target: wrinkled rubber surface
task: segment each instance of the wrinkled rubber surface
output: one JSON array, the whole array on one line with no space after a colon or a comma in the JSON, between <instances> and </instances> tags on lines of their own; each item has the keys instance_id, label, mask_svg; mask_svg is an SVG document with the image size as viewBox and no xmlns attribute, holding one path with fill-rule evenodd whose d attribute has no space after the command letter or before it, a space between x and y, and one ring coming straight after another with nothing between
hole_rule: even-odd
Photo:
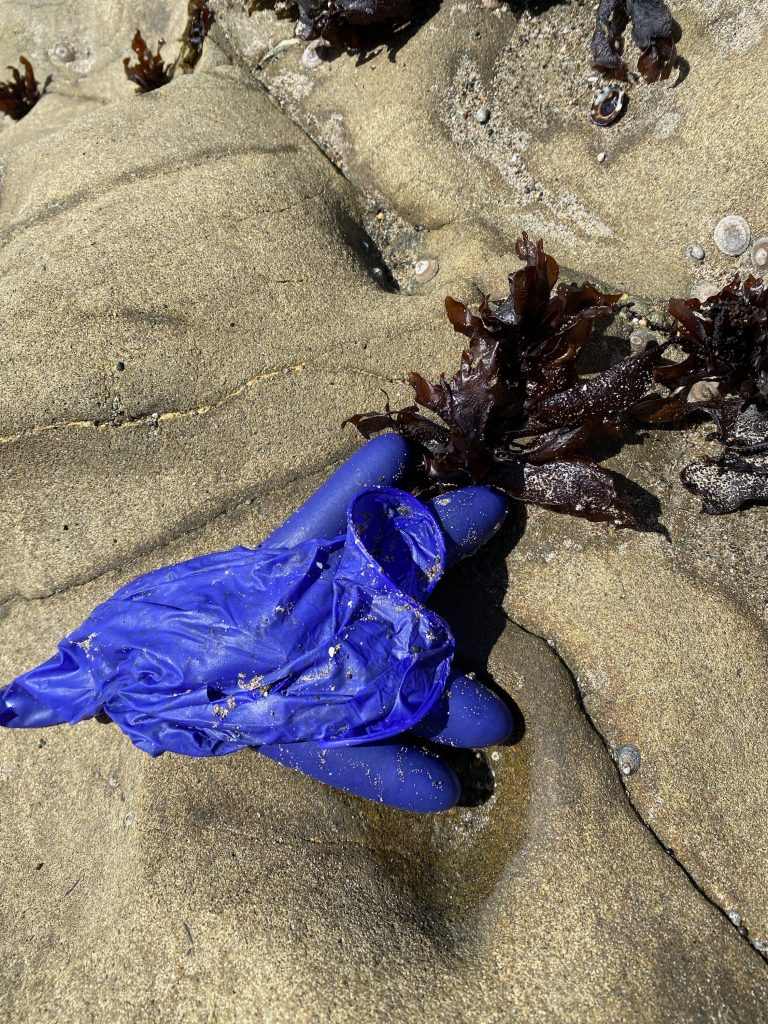
<instances>
[{"instance_id":1,"label":"wrinkled rubber surface","mask_svg":"<svg viewBox=\"0 0 768 1024\"><path fill-rule=\"evenodd\" d=\"M41 703L72 724L104 709L137 746L155 755L167 750L200 757L228 753L248 745L317 741L332 746L384 739L409 729L435 704L445 687L453 653L453 638L443 620L422 605L443 571L446 544L431 511L406 492L384 487L362 491L349 504L346 537L305 541L290 549L265 545L255 550L243 548L204 556L145 575L118 591L60 644L57 656L18 678L5 693L0 724L23 726L28 711L35 720ZM24 692L36 703L24 703Z\"/></svg>"},{"instance_id":2,"label":"wrinkled rubber surface","mask_svg":"<svg viewBox=\"0 0 768 1024\"><path fill-rule=\"evenodd\" d=\"M259 749L263 755L350 793L412 811L436 812L454 805L460 794L460 784L454 772L440 756L439 749L425 750L422 739L459 747L478 747L505 741L515 723L509 706L488 688L451 670L446 687L420 720L398 737L355 745L334 746L328 741L299 741L264 744ZM374 485L396 485L404 479L412 453L401 437L391 434L372 439L342 465L290 518L264 542L259 552L274 548L291 549L323 537L340 542L345 531L349 503L362 491ZM446 539L446 566L472 554L496 532L506 515L506 500L487 487L471 487L446 494L426 504ZM0 724L28 727L54 725L78 719L72 712L80 683L79 668L70 674L62 664L47 679L64 681L68 701L47 703L23 684L57 664L61 654L0 692ZM116 594L106 605L161 583L179 585L189 573L193 598L208 569L218 573L220 559L254 556L255 552L242 548L162 569L141 578ZM188 754L225 753L242 745L223 738L221 723L231 717L230 698L241 692L224 694L220 687L206 682L205 695L209 705L218 708L211 732L216 733L210 751L195 738L196 726L176 723L175 741ZM145 653L162 645L162 635L155 636L155 611L151 611L140 630L127 630L126 651L138 646ZM151 746L153 729L164 736L174 734L173 722L158 721L146 735L158 708L147 701L141 719L140 745L156 754L158 745ZM210 637L196 645L191 660L205 661L212 655ZM79 717L88 717L88 693L80 694ZM87 633L79 639L87 653L94 649L94 637ZM428 588L417 577L415 586L420 593ZM342 560L333 543L333 558Z\"/></svg>"},{"instance_id":3,"label":"wrinkled rubber surface","mask_svg":"<svg viewBox=\"0 0 768 1024\"><path fill-rule=\"evenodd\" d=\"M380 743L350 747L324 748L318 743L300 743L261 747L261 753L290 768L312 776L327 784L365 798L406 810L432 813L448 809L457 802L461 794L461 786L455 773L436 753L425 750L404 738L396 738Z\"/></svg>"}]
</instances>

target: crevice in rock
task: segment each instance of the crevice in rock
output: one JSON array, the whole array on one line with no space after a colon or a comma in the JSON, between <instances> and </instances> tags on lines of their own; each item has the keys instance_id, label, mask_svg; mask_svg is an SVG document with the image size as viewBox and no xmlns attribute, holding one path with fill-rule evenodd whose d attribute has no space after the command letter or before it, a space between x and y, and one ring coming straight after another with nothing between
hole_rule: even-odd
<instances>
[{"instance_id":1,"label":"crevice in rock","mask_svg":"<svg viewBox=\"0 0 768 1024\"><path fill-rule=\"evenodd\" d=\"M12 434L0 435L0 446L15 443L49 433L70 429L110 430L133 429L143 426L155 430L164 424L183 419L204 416L216 411L222 406L241 397L256 385L266 380L293 375L307 371L316 371L339 375L356 374L373 379L382 384L404 383L404 377L389 377L368 368L352 365L339 367L321 362L331 352L325 351L317 354L318 363L301 362L293 365L262 372L242 383L216 400L193 408L159 412L150 410L131 417L116 416L108 420L79 420L57 421L47 424L41 424Z\"/></svg>"},{"instance_id":2,"label":"crevice in rock","mask_svg":"<svg viewBox=\"0 0 768 1024\"><path fill-rule=\"evenodd\" d=\"M547 643L559 660L570 677L580 709L586 720L600 741L608 757L617 770L627 802L638 821L650 834L662 850L676 865L699 895L722 915L728 923L764 963L768 964L768 953L757 940L752 939L746 930L741 925L734 922L729 913L707 890L691 871L676 855L649 821L645 819L640 809L635 803L623 777L618 768L612 747L593 719L585 705L584 698L575 674L559 651L554 640L533 630L514 617L504 608L499 609L511 623L529 635Z\"/></svg>"},{"instance_id":3,"label":"crevice in rock","mask_svg":"<svg viewBox=\"0 0 768 1024\"><path fill-rule=\"evenodd\" d=\"M423 232L443 228L446 224L426 226L414 224L399 211L390 197L377 190L365 187L352 176L342 160L336 158L319 133L313 134L307 124L302 121L269 85L258 70L281 53L296 46L299 41L294 39L285 40L262 58L256 68L243 61L224 33L219 32L215 40L230 62L248 75L264 92L276 109L301 132L353 191L358 201L360 218L354 233L359 237L350 239L350 244L370 262L369 271L374 281L386 290L410 291L411 280L407 270L417 261Z\"/></svg>"},{"instance_id":4,"label":"crevice in rock","mask_svg":"<svg viewBox=\"0 0 768 1024\"><path fill-rule=\"evenodd\" d=\"M301 362L292 366L263 372L247 380L214 402L189 409L149 412L130 418L117 418L103 421L95 420L83 420L57 421L50 424L37 425L27 430L8 435L0 436L0 445L13 443L46 433L69 429L132 429L143 425L155 428L170 421L209 414L228 402L236 399L262 381L285 375L300 373L307 369L307 363Z\"/></svg>"}]
</instances>

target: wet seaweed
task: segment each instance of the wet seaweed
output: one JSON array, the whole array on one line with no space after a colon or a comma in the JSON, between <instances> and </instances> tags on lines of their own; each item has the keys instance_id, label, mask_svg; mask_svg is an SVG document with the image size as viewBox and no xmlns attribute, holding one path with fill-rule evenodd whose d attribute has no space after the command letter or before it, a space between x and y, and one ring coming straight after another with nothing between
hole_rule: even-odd
<instances>
[{"instance_id":1,"label":"wet seaweed","mask_svg":"<svg viewBox=\"0 0 768 1024\"><path fill-rule=\"evenodd\" d=\"M682 470L681 479L685 486L702 498L703 511L712 514L729 513L749 503L768 499L768 288L762 280L751 276L744 279L737 275L719 292L702 303L696 299L671 299L668 308L675 322L671 334L685 356L680 362L663 364L654 371L655 380L672 391L668 396L649 398L635 409L636 419L649 424L678 424L697 414L709 417L717 428L708 438L719 441L723 450L717 457L691 463Z\"/></svg>"},{"instance_id":2,"label":"wet seaweed","mask_svg":"<svg viewBox=\"0 0 768 1024\"><path fill-rule=\"evenodd\" d=\"M365 53L381 45L387 48L391 58L421 23L430 17L439 8L440 0L296 0L292 4L281 0L250 0L246 8L249 12L266 7L272 8L281 16L296 17L296 35L308 41L321 38L338 49Z\"/></svg>"},{"instance_id":3,"label":"wet seaweed","mask_svg":"<svg viewBox=\"0 0 768 1024\"><path fill-rule=\"evenodd\" d=\"M419 452L416 493L428 496L456 487L479 483L491 484L515 499L596 521L637 529L658 529L658 502L642 488L598 463L604 452L627 437L633 430L632 411L653 386L653 371L661 362L664 347L654 345L587 380L579 371L577 362L592 338L595 325L615 312L620 296L604 294L591 284L557 285L560 269L554 259L524 234L516 243L516 253L526 264L509 278L509 296L499 300L484 299L477 314L452 298L446 299L446 311L453 328L470 339L454 377L431 382L414 372L409 377L416 404L393 412L387 403L383 411L356 414L348 419L366 438L390 427L407 437Z\"/></svg>"},{"instance_id":4,"label":"wet seaweed","mask_svg":"<svg viewBox=\"0 0 768 1024\"><path fill-rule=\"evenodd\" d=\"M632 22L632 39L641 51L638 61L637 70L647 82L651 83L669 78L678 61L676 44L681 40L682 32L664 0L600 0L592 42L593 66L612 79L627 80L628 70L623 57L623 36L628 23Z\"/></svg>"},{"instance_id":5,"label":"wet seaweed","mask_svg":"<svg viewBox=\"0 0 768 1024\"><path fill-rule=\"evenodd\" d=\"M42 93L36 80L31 62L26 57L21 56L18 61L22 65L23 73L17 68L13 66L7 66L12 75L9 80L0 83L0 113L4 114L14 120L21 120L31 110L41 97Z\"/></svg>"},{"instance_id":6,"label":"wet seaweed","mask_svg":"<svg viewBox=\"0 0 768 1024\"><path fill-rule=\"evenodd\" d=\"M136 56L135 62L131 63L131 57L124 58L123 63L127 78L135 84L137 93L148 93L169 83L177 71L188 73L194 69L200 58L205 40L214 20L214 15L206 0L189 0L185 27L179 40L180 46L179 53L175 61L165 64L160 52L166 41L162 39L158 41L156 53L152 52L138 28L131 42L131 48Z\"/></svg>"},{"instance_id":7,"label":"wet seaweed","mask_svg":"<svg viewBox=\"0 0 768 1024\"><path fill-rule=\"evenodd\" d=\"M166 40L160 39L157 45L157 50L153 54L137 27L131 43L131 48L136 56L136 60L132 63L130 57L123 58L123 64L126 76L130 82L136 85L135 92L141 94L151 92L167 84L173 78L175 63L166 64L161 55L161 50Z\"/></svg>"}]
</instances>

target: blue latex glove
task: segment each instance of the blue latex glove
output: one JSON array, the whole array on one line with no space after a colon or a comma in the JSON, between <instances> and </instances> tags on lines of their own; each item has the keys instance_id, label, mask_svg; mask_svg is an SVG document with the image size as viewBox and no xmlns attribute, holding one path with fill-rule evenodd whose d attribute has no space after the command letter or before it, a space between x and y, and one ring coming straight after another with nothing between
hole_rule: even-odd
<instances>
[{"instance_id":1,"label":"blue latex glove","mask_svg":"<svg viewBox=\"0 0 768 1024\"><path fill-rule=\"evenodd\" d=\"M453 804L459 796L459 781L439 756L424 750L408 733L459 746L481 746L505 739L513 723L506 705L484 687L451 671L453 640L447 625L423 604L447 564L475 550L501 525L505 500L487 488L469 488L426 505L388 485L400 479L409 461L406 443L392 434L370 442L329 479L309 501L257 549L236 548L167 567L138 578L95 609L85 623L59 644L56 656L12 682L0 695L0 725L15 727L73 723L105 711L138 746L154 755L167 751L207 757L255 745L267 756L353 793L414 810L438 810Z\"/></svg>"}]
</instances>

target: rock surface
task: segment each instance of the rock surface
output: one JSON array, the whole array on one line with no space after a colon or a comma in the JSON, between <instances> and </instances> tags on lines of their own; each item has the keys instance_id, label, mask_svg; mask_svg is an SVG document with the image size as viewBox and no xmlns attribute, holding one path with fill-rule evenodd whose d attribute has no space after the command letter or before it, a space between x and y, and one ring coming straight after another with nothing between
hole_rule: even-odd
<instances>
[{"instance_id":1,"label":"rock surface","mask_svg":"<svg viewBox=\"0 0 768 1024\"><path fill-rule=\"evenodd\" d=\"M218 4L219 22L197 71L148 96L133 96L119 64L136 23L173 41L183 21L175 4L7 4L0 58L26 53L43 71L57 40L67 38L92 62L59 73L32 115L0 131L0 522L0 680L46 658L59 638L121 584L152 567L265 536L359 441L338 425L348 413L410 398L405 373L450 371L462 346L441 313L442 296L500 292L517 231L539 232L568 267L643 297L651 320L668 293L740 265L716 252L710 233L724 212L744 214L757 236L768 227L766 201L755 187L766 150L756 80L767 27L762 4L678 4L691 75L677 90L637 88L625 119L610 131L588 125L588 5L555 5L536 17L448 0L390 62L384 53L361 65L344 55L308 71L287 23L262 10L248 19L236 1ZM708 446L698 428L676 435L656 434L619 456L620 468L661 496L671 537L627 535L537 511L441 588L437 602L456 630L465 667L487 675L516 699L526 733L488 756L497 787L487 803L424 819L358 802L248 753L201 762L143 756L114 728L96 724L0 736L0 861L3 870L0 1003L3 1019L24 1022L489 1020L758 1021L768 998L768 882L767 722L766 509L708 519L676 481L679 468ZM624 782L612 757L624 743L637 746L641 767ZM606 354L627 351L630 322L616 321L604 339ZM427 285L414 284L411 267L420 258L439 258L440 271ZM682 254L698 238L708 254L704 271ZM492 111L486 126L469 116L482 102Z\"/></svg>"}]
</instances>

